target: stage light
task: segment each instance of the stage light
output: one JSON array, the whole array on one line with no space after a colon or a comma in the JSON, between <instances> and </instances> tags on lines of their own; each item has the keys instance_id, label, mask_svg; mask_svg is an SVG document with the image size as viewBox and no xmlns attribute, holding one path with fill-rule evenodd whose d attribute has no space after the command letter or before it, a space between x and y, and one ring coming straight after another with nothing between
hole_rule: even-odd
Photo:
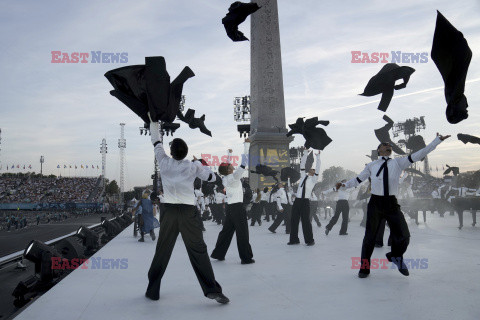
<instances>
[{"instance_id":1,"label":"stage light","mask_svg":"<svg viewBox=\"0 0 480 320\"><path fill-rule=\"evenodd\" d=\"M52 258L57 258L62 259L61 254L51 247L41 242L36 240L32 240L25 250L24 253L24 257L35 264L35 273L40 275L40 280L47 282L52 280L56 276L52 267Z\"/></svg>"},{"instance_id":2,"label":"stage light","mask_svg":"<svg viewBox=\"0 0 480 320\"><path fill-rule=\"evenodd\" d=\"M87 255L90 253L95 252L99 247L99 236L94 232L88 228L84 226L81 226L77 231L76 236L82 239L83 246L85 246Z\"/></svg>"},{"instance_id":3,"label":"stage light","mask_svg":"<svg viewBox=\"0 0 480 320\"><path fill-rule=\"evenodd\" d=\"M111 239L121 232L121 228L118 225L118 224L112 222L107 219L105 219L101 224L102 226L105 230L107 237Z\"/></svg>"}]
</instances>

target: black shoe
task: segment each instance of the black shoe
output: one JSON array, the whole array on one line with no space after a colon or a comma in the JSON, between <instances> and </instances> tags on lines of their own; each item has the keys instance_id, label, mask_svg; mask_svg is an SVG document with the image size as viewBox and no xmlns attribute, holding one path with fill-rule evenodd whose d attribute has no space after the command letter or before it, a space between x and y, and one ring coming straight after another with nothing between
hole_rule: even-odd
<instances>
[{"instance_id":1,"label":"black shoe","mask_svg":"<svg viewBox=\"0 0 480 320\"><path fill-rule=\"evenodd\" d=\"M403 262L403 258L402 257L401 262L400 264L396 258L393 262L397 267L400 273L405 276L409 276L409 272L407 267L406 266ZM389 262L392 262L391 253L392 252L390 252L386 254L386 257Z\"/></svg>"},{"instance_id":2,"label":"black shoe","mask_svg":"<svg viewBox=\"0 0 480 320\"><path fill-rule=\"evenodd\" d=\"M348 233L344 232L346 233L339 233L339 235L348 235Z\"/></svg>"},{"instance_id":3,"label":"black shoe","mask_svg":"<svg viewBox=\"0 0 480 320\"><path fill-rule=\"evenodd\" d=\"M472 227L475 227L476 223L472 223Z\"/></svg>"},{"instance_id":4,"label":"black shoe","mask_svg":"<svg viewBox=\"0 0 480 320\"><path fill-rule=\"evenodd\" d=\"M150 235L152 239L153 242L156 238L155 234L153 230L151 230L150 233Z\"/></svg>"},{"instance_id":5,"label":"black shoe","mask_svg":"<svg viewBox=\"0 0 480 320\"><path fill-rule=\"evenodd\" d=\"M202 226L202 231L205 232L207 230L203 227Z\"/></svg>"},{"instance_id":6,"label":"black shoe","mask_svg":"<svg viewBox=\"0 0 480 320\"><path fill-rule=\"evenodd\" d=\"M315 241L310 242L306 243L307 246L311 246L315 245Z\"/></svg>"},{"instance_id":7,"label":"black shoe","mask_svg":"<svg viewBox=\"0 0 480 320\"><path fill-rule=\"evenodd\" d=\"M301 243L298 241L291 241L286 244L288 245L296 245Z\"/></svg>"},{"instance_id":8,"label":"black shoe","mask_svg":"<svg viewBox=\"0 0 480 320\"><path fill-rule=\"evenodd\" d=\"M325 228L325 234L328 235L330 230L331 229Z\"/></svg>"},{"instance_id":9,"label":"black shoe","mask_svg":"<svg viewBox=\"0 0 480 320\"><path fill-rule=\"evenodd\" d=\"M369 275L369 273L361 272L359 272L358 275L359 278L367 278Z\"/></svg>"},{"instance_id":10,"label":"black shoe","mask_svg":"<svg viewBox=\"0 0 480 320\"><path fill-rule=\"evenodd\" d=\"M144 238L143 237L139 239L138 242L144 242Z\"/></svg>"},{"instance_id":11,"label":"black shoe","mask_svg":"<svg viewBox=\"0 0 480 320\"><path fill-rule=\"evenodd\" d=\"M220 258L214 257L212 254L210 257L219 261L223 261L226 259L224 258Z\"/></svg>"},{"instance_id":12,"label":"black shoe","mask_svg":"<svg viewBox=\"0 0 480 320\"><path fill-rule=\"evenodd\" d=\"M255 263L255 260L254 259L250 259L252 260L246 261L242 260L241 263L242 264L251 264Z\"/></svg>"},{"instance_id":13,"label":"black shoe","mask_svg":"<svg viewBox=\"0 0 480 320\"><path fill-rule=\"evenodd\" d=\"M317 226L320 227L321 227L321 223L317 223Z\"/></svg>"},{"instance_id":14,"label":"black shoe","mask_svg":"<svg viewBox=\"0 0 480 320\"><path fill-rule=\"evenodd\" d=\"M148 291L146 291L145 296L146 297L150 299L155 301L158 300L159 300L159 293L154 294Z\"/></svg>"},{"instance_id":15,"label":"black shoe","mask_svg":"<svg viewBox=\"0 0 480 320\"><path fill-rule=\"evenodd\" d=\"M222 293L208 293L207 296L207 298L215 300L219 303L224 304L226 304L230 302L230 300Z\"/></svg>"},{"instance_id":16,"label":"black shoe","mask_svg":"<svg viewBox=\"0 0 480 320\"><path fill-rule=\"evenodd\" d=\"M272 230L269 228L268 229L269 231L273 233L276 233L276 231Z\"/></svg>"}]
</instances>

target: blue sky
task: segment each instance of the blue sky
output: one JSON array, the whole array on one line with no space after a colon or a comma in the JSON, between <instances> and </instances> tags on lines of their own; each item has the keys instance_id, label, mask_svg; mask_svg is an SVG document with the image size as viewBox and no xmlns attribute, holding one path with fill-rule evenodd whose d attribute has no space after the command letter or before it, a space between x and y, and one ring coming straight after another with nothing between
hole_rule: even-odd
<instances>
[{"instance_id":1,"label":"blue sky","mask_svg":"<svg viewBox=\"0 0 480 320\"><path fill-rule=\"evenodd\" d=\"M108 144L107 179L119 179L119 154L117 143L120 133L119 123L126 122L126 189L148 183L153 167L153 149L148 138L139 134L140 119L110 94L111 86L103 76L106 71L131 64L144 64L144 56L164 56L172 79L188 64L197 75L185 84L186 106L206 114L206 124L213 132L213 139L183 126L175 136L184 138L190 146L190 155L209 153L221 156L229 148L240 154L242 147L233 118L233 97L249 94L250 82L250 42L234 43L227 37L220 21L227 11L230 2L217 0L95 1L70 2L62 1L3 1L1 3L0 20L2 45L0 51L0 71L4 79L1 88L0 127L3 131L0 158L3 173L7 164L31 164L38 172L40 154L45 156L44 173L58 174L57 164L93 164L101 166L100 143L105 136ZM374 52L428 52L428 63L403 63L416 69L405 89L397 91L386 114L396 121L425 115L427 129L422 133L427 143L433 139L436 132L447 134L465 133L479 136L480 70L477 53L480 48L480 3L476 1L404 1L400 2L370 1L336 1L326 2L314 0L290 1L278 0L287 123L293 123L298 116L317 116L331 122L326 131L334 141L322 154L322 169L336 164L358 172L368 160L365 155L378 144L372 130L384 126L383 113L376 109L380 96L368 97L359 96L367 82L384 65L379 63L365 64L351 64L351 51ZM455 126L446 121L442 79L430 57L437 8L464 34L473 52L465 90L469 105L469 118ZM461 171L480 169L479 145L465 145L453 137L442 144L430 157L431 167L447 164L460 166ZM51 64L51 51L71 52L128 52L128 64ZM250 18L240 28L249 38ZM303 138L296 137L292 146L303 145Z\"/></svg>"}]
</instances>

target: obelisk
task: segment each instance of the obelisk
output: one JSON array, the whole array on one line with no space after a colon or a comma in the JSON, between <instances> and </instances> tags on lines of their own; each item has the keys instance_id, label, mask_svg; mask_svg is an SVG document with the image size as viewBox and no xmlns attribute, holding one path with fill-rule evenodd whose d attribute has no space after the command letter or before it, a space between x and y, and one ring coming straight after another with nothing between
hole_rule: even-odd
<instances>
[{"instance_id":1,"label":"obelisk","mask_svg":"<svg viewBox=\"0 0 480 320\"><path fill-rule=\"evenodd\" d=\"M251 126L250 137L251 141L249 166L252 171L258 163L267 165L279 171L281 168L289 166L289 143L294 139L286 137L286 126L282 68L278 12L277 0L254 0L261 8L251 15L251 34L250 38L251 44ZM251 189L262 188L273 184L274 180L270 177L266 178L257 174L249 174Z\"/></svg>"}]
</instances>

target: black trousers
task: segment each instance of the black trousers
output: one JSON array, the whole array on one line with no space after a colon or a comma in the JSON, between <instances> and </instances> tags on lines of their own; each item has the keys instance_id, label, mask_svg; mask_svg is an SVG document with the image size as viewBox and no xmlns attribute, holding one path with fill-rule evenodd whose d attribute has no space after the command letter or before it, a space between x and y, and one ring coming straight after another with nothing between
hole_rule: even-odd
<instances>
[{"instance_id":1,"label":"black trousers","mask_svg":"<svg viewBox=\"0 0 480 320\"><path fill-rule=\"evenodd\" d=\"M259 203L253 203L250 211L251 217L251 226L254 226L256 221L259 224L257 225L261 225L261 213L262 215L261 208L261 204Z\"/></svg>"},{"instance_id":2,"label":"black trousers","mask_svg":"<svg viewBox=\"0 0 480 320\"><path fill-rule=\"evenodd\" d=\"M302 229L304 237L305 243L310 243L314 241L313 237L312 226L310 219L310 203L309 199L301 198L296 198L292 207L291 222L290 242L299 242L298 232L299 230L299 223L301 219L302 225Z\"/></svg>"},{"instance_id":3,"label":"black trousers","mask_svg":"<svg viewBox=\"0 0 480 320\"><path fill-rule=\"evenodd\" d=\"M280 212L277 207L277 212L276 217L273 223L268 229L273 232L279 227L282 222L286 221L287 211L286 205L284 203L283 208L283 212ZM289 228L290 222L284 224L286 225L286 231L289 231Z\"/></svg>"},{"instance_id":4,"label":"black trousers","mask_svg":"<svg viewBox=\"0 0 480 320\"><path fill-rule=\"evenodd\" d=\"M202 231L198 223L197 212L194 206L182 204L165 204L165 211L163 215L162 230L159 235L155 253L148 274L149 283L147 291L152 296L159 295L161 280L169 262L178 234L181 233L191 263L198 280L205 296L209 293L215 293L222 292L222 288L216 281L205 243L203 239Z\"/></svg>"},{"instance_id":5,"label":"black trousers","mask_svg":"<svg viewBox=\"0 0 480 320\"><path fill-rule=\"evenodd\" d=\"M336 206L335 213L329 223L326 227L330 231L337 222L339 218L340 214L342 214L342 221L341 228L339 233L341 234L345 234L347 232L348 224L349 208L349 204L347 200L338 200Z\"/></svg>"},{"instance_id":6,"label":"black trousers","mask_svg":"<svg viewBox=\"0 0 480 320\"><path fill-rule=\"evenodd\" d=\"M361 256L362 262L360 273L370 273L370 258L373 252L378 228L382 219L385 219L389 224L392 240L391 254L392 258L403 259L403 255L407 249L409 243L410 235L406 221L395 196L380 196L372 195L369 202L367 212L367 218L365 234L363 241Z\"/></svg>"},{"instance_id":7,"label":"black trousers","mask_svg":"<svg viewBox=\"0 0 480 320\"><path fill-rule=\"evenodd\" d=\"M383 247L384 243L384 235L386 223L386 219L382 219L379 225L377 230L377 234L375 240L375 245L377 245ZM392 242L391 233L391 231L388 238L388 243L387 241L388 246L391 246Z\"/></svg>"},{"instance_id":8,"label":"black trousers","mask_svg":"<svg viewBox=\"0 0 480 320\"><path fill-rule=\"evenodd\" d=\"M237 242L237 246L240 258L243 261L250 261L253 257L252 250L249 241L249 233L246 212L242 203L227 204L225 221L222 229L219 234L215 248L210 256L216 259L223 260L229 248L234 233L236 233Z\"/></svg>"},{"instance_id":9,"label":"black trousers","mask_svg":"<svg viewBox=\"0 0 480 320\"><path fill-rule=\"evenodd\" d=\"M268 202L266 201L260 201L260 211L262 216L265 212L266 219L267 217L267 213L268 207L267 209Z\"/></svg>"},{"instance_id":10,"label":"black trousers","mask_svg":"<svg viewBox=\"0 0 480 320\"><path fill-rule=\"evenodd\" d=\"M318 201L310 201L310 222L312 222L312 218L313 218L318 226L321 226L321 224L318 216L317 215Z\"/></svg>"}]
</instances>

